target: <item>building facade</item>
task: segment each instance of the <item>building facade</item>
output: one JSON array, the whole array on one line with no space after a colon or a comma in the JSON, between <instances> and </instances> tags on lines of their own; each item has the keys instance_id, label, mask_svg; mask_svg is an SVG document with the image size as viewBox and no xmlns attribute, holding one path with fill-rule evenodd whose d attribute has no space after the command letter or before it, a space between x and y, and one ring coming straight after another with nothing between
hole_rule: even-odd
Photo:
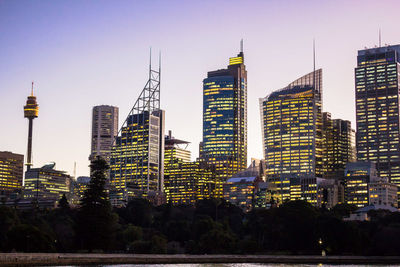
<instances>
[{"instance_id":1,"label":"building facade","mask_svg":"<svg viewBox=\"0 0 400 267\"><path fill-rule=\"evenodd\" d=\"M399 105L399 93L400 87L399 82L400 68L400 45L390 46L367 49L358 51L357 62L357 66L355 69L355 85L357 134L356 138L357 158L360 161L370 161L376 163L377 173L381 177L387 177L389 181L398 185L400 184L400 138Z\"/></svg>"},{"instance_id":2,"label":"building facade","mask_svg":"<svg viewBox=\"0 0 400 267\"><path fill-rule=\"evenodd\" d=\"M178 205L182 204L189 205L194 205L199 200L209 198L212 196L215 188L215 175L205 162L196 161L191 163L191 152L185 148L189 143L189 142L177 139L171 136L171 130L165 140L164 174L164 188L167 201L174 205Z\"/></svg>"},{"instance_id":3,"label":"building facade","mask_svg":"<svg viewBox=\"0 0 400 267\"><path fill-rule=\"evenodd\" d=\"M5 197L12 193L17 191L21 191L23 183L23 172L24 156L20 154L16 154L11 152L0 152L0 197Z\"/></svg>"},{"instance_id":4,"label":"building facade","mask_svg":"<svg viewBox=\"0 0 400 267\"><path fill-rule=\"evenodd\" d=\"M387 178L382 178L378 180L371 182L368 187L369 197L369 205L375 205L373 206L382 205L387 206L398 207L398 200L397 195L398 189L397 185L390 183L389 183Z\"/></svg>"},{"instance_id":5,"label":"building facade","mask_svg":"<svg viewBox=\"0 0 400 267\"><path fill-rule=\"evenodd\" d=\"M24 199L41 201L42 200L47 200L58 201L64 193L68 199L70 195L72 187L72 179L70 175L63 171L55 170L55 163L47 164L40 168L32 168L25 173L25 180L23 197Z\"/></svg>"},{"instance_id":6,"label":"building facade","mask_svg":"<svg viewBox=\"0 0 400 267\"><path fill-rule=\"evenodd\" d=\"M163 191L164 159L164 124L165 112L162 110L156 110L150 113L146 111L140 114L135 114L131 115L127 118L126 125L121 128L120 134L116 137L116 142L112 150L110 164L110 182L114 190L110 196L117 200L126 201L130 198L153 198L154 194L158 194Z\"/></svg>"},{"instance_id":7,"label":"building facade","mask_svg":"<svg viewBox=\"0 0 400 267\"><path fill-rule=\"evenodd\" d=\"M109 162L109 160L113 144L118 133L118 107L111 106L105 105L101 105L93 107L92 114L92 123L91 146L91 153L88 159L94 159L97 155L102 157Z\"/></svg>"},{"instance_id":8,"label":"building facade","mask_svg":"<svg viewBox=\"0 0 400 267\"><path fill-rule=\"evenodd\" d=\"M203 80L203 139L200 149L200 159L213 167L215 171L217 180L222 179L222 180L247 167L247 72L244 63L244 55L242 50L237 57L230 58L228 68L214 71L208 72L207 78ZM217 191L217 196L222 197L222 185Z\"/></svg>"},{"instance_id":9,"label":"building facade","mask_svg":"<svg viewBox=\"0 0 400 267\"><path fill-rule=\"evenodd\" d=\"M324 178L342 178L347 163L356 161L355 136L355 130L351 128L351 122L346 120L338 119L332 119L330 112L323 112L323 152L324 174Z\"/></svg>"},{"instance_id":10,"label":"building facade","mask_svg":"<svg viewBox=\"0 0 400 267\"><path fill-rule=\"evenodd\" d=\"M295 176L314 177L322 177L323 173L323 149L322 94L322 70L319 69L304 76L296 80L283 89L275 91L266 97L260 100L261 117L263 134L263 146L264 156L266 163L266 173L267 177L289 179Z\"/></svg>"}]
</instances>

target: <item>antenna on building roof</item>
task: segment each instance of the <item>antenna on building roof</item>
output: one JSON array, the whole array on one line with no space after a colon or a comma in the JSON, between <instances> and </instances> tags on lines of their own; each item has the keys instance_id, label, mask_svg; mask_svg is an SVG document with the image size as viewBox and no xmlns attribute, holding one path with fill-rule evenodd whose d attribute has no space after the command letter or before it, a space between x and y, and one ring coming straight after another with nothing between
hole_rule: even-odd
<instances>
[{"instance_id":1,"label":"antenna on building roof","mask_svg":"<svg viewBox=\"0 0 400 267\"><path fill-rule=\"evenodd\" d=\"M35 95L33 93L34 88L33 90L34 84L34 82L32 81L31 94L31 96Z\"/></svg>"},{"instance_id":2,"label":"antenna on building roof","mask_svg":"<svg viewBox=\"0 0 400 267\"><path fill-rule=\"evenodd\" d=\"M240 52L243 53L243 37L240 42Z\"/></svg>"},{"instance_id":3,"label":"antenna on building roof","mask_svg":"<svg viewBox=\"0 0 400 267\"><path fill-rule=\"evenodd\" d=\"M381 47L381 30L379 27L379 47Z\"/></svg>"},{"instance_id":4,"label":"antenna on building roof","mask_svg":"<svg viewBox=\"0 0 400 267\"><path fill-rule=\"evenodd\" d=\"M313 70L315 73L315 37L313 40Z\"/></svg>"},{"instance_id":5,"label":"antenna on building roof","mask_svg":"<svg viewBox=\"0 0 400 267\"><path fill-rule=\"evenodd\" d=\"M150 52L149 61L150 59L149 65L149 69L151 73L151 64L152 62L151 57L152 49L150 45Z\"/></svg>"}]
</instances>

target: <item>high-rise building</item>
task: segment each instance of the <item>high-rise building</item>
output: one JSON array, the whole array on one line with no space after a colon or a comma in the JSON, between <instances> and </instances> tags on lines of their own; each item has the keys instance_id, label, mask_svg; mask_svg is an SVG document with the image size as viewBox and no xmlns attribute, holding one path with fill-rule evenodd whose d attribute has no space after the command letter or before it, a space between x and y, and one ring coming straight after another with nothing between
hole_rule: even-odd
<instances>
[{"instance_id":1,"label":"high-rise building","mask_svg":"<svg viewBox=\"0 0 400 267\"><path fill-rule=\"evenodd\" d=\"M41 201L42 200L47 200L58 201L64 193L69 199L72 185L72 180L71 176L64 171L55 170L55 163L49 163L40 168L32 168L26 171L25 175L24 194L23 193L25 199Z\"/></svg>"},{"instance_id":2,"label":"high-rise building","mask_svg":"<svg viewBox=\"0 0 400 267\"><path fill-rule=\"evenodd\" d=\"M215 187L214 174L208 166L206 162L198 162L200 161L191 162L190 153L186 148L189 142L172 137L170 130L168 137L166 135L165 142L164 175L164 188L167 200L174 205L182 204L191 205L195 204L199 200L209 198L211 197Z\"/></svg>"},{"instance_id":3,"label":"high-rise building","mask_svg":"<svg viewBox=\"0 0 400 267\"><path fill-rule=\"evenodd\" d=\"M208 72L207 78L203 79L203 139L200 150L201 159L211 165L215 169L217 180L227 178L241 170L247 168L247 72L244 63L244 55L242 50L237 57L230 58L228 68ZM216 197L222 197L222 184L216 192Z\"/></svg>"},{"instance_id":4,"label":"high-rise building","mask_svg":"<svg viewBox=\"0 0 400 267\"><path fill-rule=\"evenodd\" d=\"M93 107L92 116L92 124L91 147L91 153L89 158L92 159L99 155L108 161L110 156L113 143L118 133L118 107L111 106L105 105L101 105Z\"/></svg>"},{"instance_id":5,"label":"high-rise building","mask_svg":"<svg viewBox=\"0 0 400 267\"><path fill-rule=\"evenodd\" d=\"M24 156L22 155L9 152L0 152L0 196L6 196L13 192L22 190L23 178L23 170Z\"/></svg>"},{"instance_id":6,"label":"high-rise building","mask_svg":"<svg viewBox=\"0 0 400 267\"><path fill-rule=\"evenodd\" d=\"M342 178L343 176L346 163L356 161L355 144L355 131L351 127L351 122L346 120L338 119L331 119L331 114L328 112L323 112L323 149L324 177L329 178Z\"/></svg>"},{"instance_id":7,"label":"high-rise building","mask_svg":"<svg viewBox=\"0 0 400 267\"><path fill-rule=\"evenodd\" d=\"M31 168L32 164L32 143L33 123L33 119L37 118L39 109L36 99L36 96L34 96L33 87L33 81L32 83L31 94L27 99L26 105L24 107L24 118L28 118L29 122L28 137L27 160L26 166L27 165L28 170Z\"/></svg>"},{"instance_id":8,"label":"high-rise building","mask_svg":"<svg viewBox=\"0 0 400 267\"><path fill-rule=\"evenodd\" d=\"M284 88L273 92L264 98L260 99L261 119L262 123L264 156L266 163L266 173L267 177L277 178L284 177L288 178L297 177L322 177L323 173L323 152L322 97L322 70L318 69L294 81Z\"/></svg>"},{"instance_id":9,"label":"high-rise building","mask_svg":"<svg viewBox=\"0 0 400 267\"><path fill-rule=\"evenodd\" d=\"M160 109L160 69L157 71L153 70L150 65L149 76L150 76L145 86L120 130L112 149L110 163L110 183L112 187L109 195L113 205L122 205L131 198L146 198L152 201L156 204L161 202L163 198L164 174L164 128L165 112Z\"/></svg>"},{"instance_id":10,"label":"high-rise building","mask_svg":"<svg viewBox=\"0 0 400 267\"><path fill-rule=\"evenodd\" d=\"M379 177L387 177L390 182L400 185L400 123L399 119L400 69L400 45L390 46L367 49L358 51L357 62L357 67L355 68L356 112L357 132L356 136L357 158L360 161L368 161L375 162Z\"/></svg>"}]
</instances>

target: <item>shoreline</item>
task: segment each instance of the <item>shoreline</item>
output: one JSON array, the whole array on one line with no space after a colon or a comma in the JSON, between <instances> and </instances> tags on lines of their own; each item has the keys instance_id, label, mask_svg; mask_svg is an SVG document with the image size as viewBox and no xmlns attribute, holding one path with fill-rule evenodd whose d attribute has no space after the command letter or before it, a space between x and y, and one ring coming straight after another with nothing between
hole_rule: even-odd
<instances>
[{"instance_id":1,"label":"shoreline","mask_svg":"<svg viewBox=\"0 0 400 267\"><path fill-rule=\"evenodd\" d=\"M174 254L170 255L166 254L116 254L62 253L0 253L0 266L27 266L38 265L42 266L49 265L69 265L122 264L191 264L214 263L255 263L300 264L393 264L400 263L400 256L329 256L303 255L299 256L283 255L196 255Z\"/></svg>"}]
</instances>

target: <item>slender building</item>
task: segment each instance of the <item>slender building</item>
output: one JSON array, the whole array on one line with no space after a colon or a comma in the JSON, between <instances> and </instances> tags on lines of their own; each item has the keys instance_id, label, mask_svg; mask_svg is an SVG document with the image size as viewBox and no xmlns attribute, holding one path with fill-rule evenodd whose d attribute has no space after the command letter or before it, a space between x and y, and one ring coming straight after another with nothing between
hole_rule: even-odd
<instances>
[{"instance_id":1,"label":"slender building","mask_svg":"<svg viewBox=\"0 0 400 267\"><path fill-rule=\"evenodd\" d=\"M110 163L110 182L113 189L110 192L110 198L113 205L123 205L131 198L147 198L155 204L159 204L163 201L164 181L164 138L165 112L160 109L160 67L157 71L152 69L150 64L149 78L145 86L140 95L119 131L112 149Z\"/></svg>"},{"instance_id":2,"label":"slender building","mask_svg":"<svg viewBox=\"0 0 400 267\"><path fill-rule=\"evenodd\" d=\"M92 116L92 124L91 147L91 153L89 159L93 159L98 155L102 157L108 161L110 156L113 143L118 133L118 107L111 106L105 105L102 105L93 107Z\"/></svg>"},{"instance_id":3,"label":"slender building","mask_svg":"<svg viewBox=\"0 0 400 267\"><path fill-rule=\"evenodd\" d=\"M208 72L207 78L203 79L203 140L200 149L201 160L214 167L218 179L225 179L242 170L247 167L247 72L244 63L244 56L242 48L237 57L233 57L229 59L229 64L227 68ZM216 191L216 197L222 197L222 183L220 189Z\"/></svg>"},{"instance_id":4,"label":"slender building","mask_svg":"<svg viewBox=\"0 0 400 267\"><path fill-rule=\"evenodd\" d=\"M338 119L331 119L331 114L328 112L323 112L323 153L324 173L324 177L329 178L343 178L345 168L347 163L356 161L355 138L355 130L351 126L351 122L346 120Z\"/></svg>"},{"instance_id":5,"label":"slender building","mask_svg":"<svg viewBox=\"0 0 400 267\"><path fill-rule=\"evenodd\" d=\"M400 61L400 45L390 46L367 49L358 51L357 66L355 69L355 87L357 132L356 136L357 158L360 161L368 161L376 163L377 175L381 177L387 177L389 181L398 185L400 184L400 123L399 119Z\"/></svg>"},{"instance_id":6,"label":"slender building","mask_svg":"<svg viewBox=\"0 0 400 267\"><path fill-rule=\"evenodd\" d=\"M31 94L27 99L26 105L24 107L24 117L28 119L29 123L28 138L27 159L27 163L26 163L28 171L31 168L32 164L32 143L33 123L33 119L37 118L39 109L36 99L36 96L34 96L33 87L33 81L32 83Z\"/></svg>"}]
</instances>

